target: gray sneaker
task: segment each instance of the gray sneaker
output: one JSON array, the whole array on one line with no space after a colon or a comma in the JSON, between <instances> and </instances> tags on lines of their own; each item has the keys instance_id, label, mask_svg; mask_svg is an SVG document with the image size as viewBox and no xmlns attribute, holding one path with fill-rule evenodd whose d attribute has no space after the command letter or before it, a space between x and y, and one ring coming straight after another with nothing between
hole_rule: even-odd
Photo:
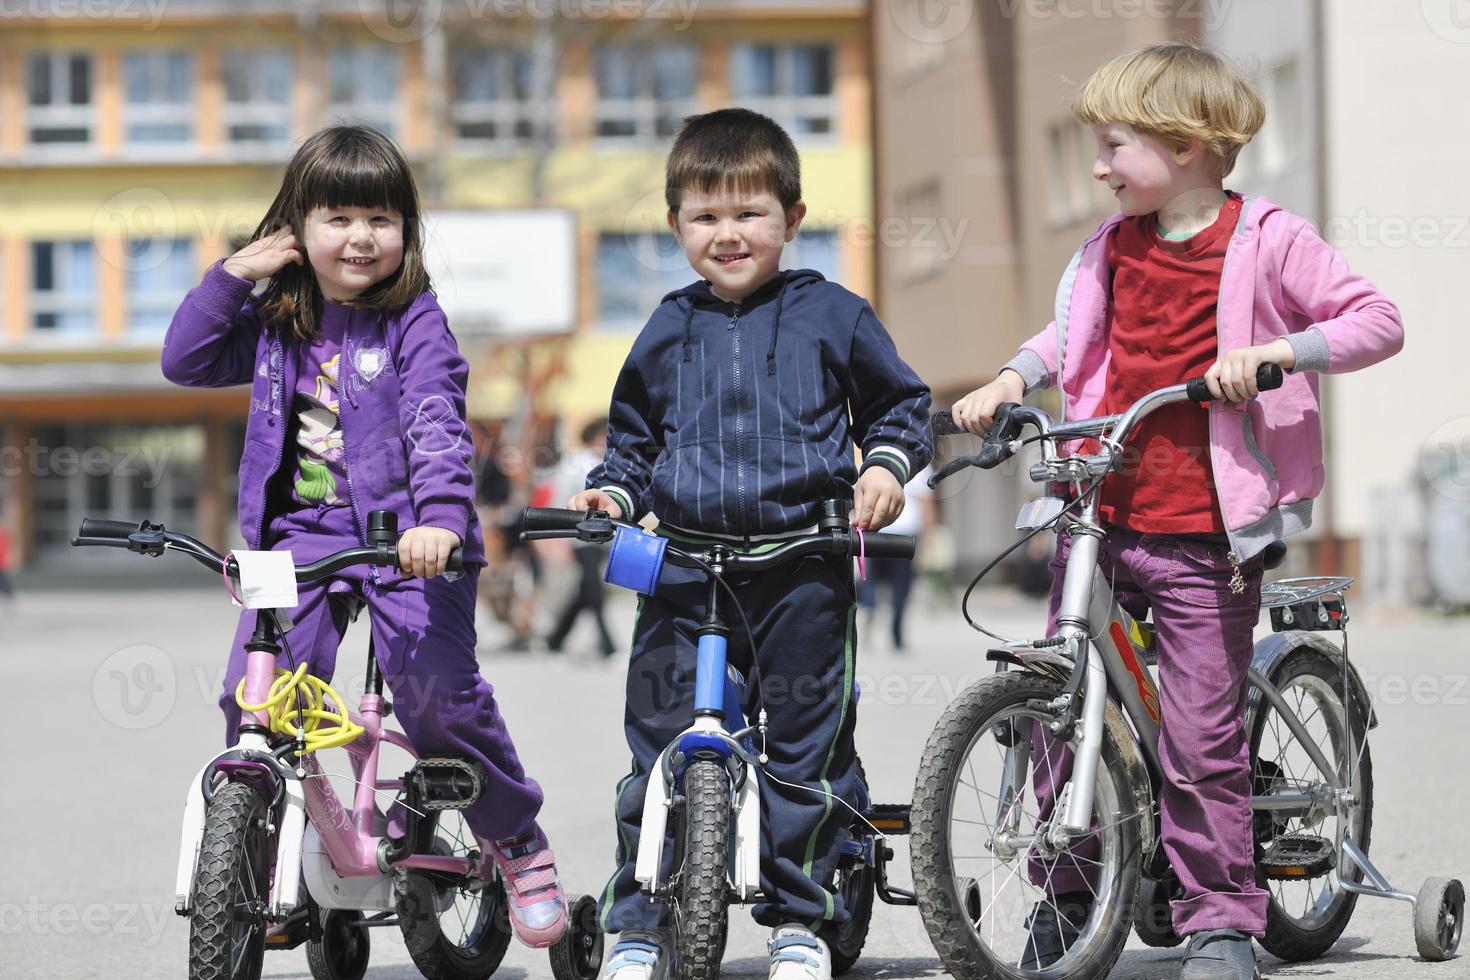
<instances>
[{"instance_id":1,"label":"gray sneaker","mask_svg":"<svg viewBox=\"0 0 1470 980\"><path fill-rule=\"evenodd\" d=\"M1190 936L1183 963L1181 980L1260 980L1252 940L1248 934L1237 930L1224 929L1199 932Z\"/></svg>"}]
</instances>

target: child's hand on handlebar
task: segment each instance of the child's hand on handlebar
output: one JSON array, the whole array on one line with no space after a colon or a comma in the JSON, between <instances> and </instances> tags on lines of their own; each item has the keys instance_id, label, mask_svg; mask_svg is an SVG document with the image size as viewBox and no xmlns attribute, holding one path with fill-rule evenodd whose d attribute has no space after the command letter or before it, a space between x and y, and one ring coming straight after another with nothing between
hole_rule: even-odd
<instances>
[{"instance_id":1,"label":"child's hand on handlebar","mask_svg":"<svg viewBox=\"0 0 1470 980\"><path fill-rule=\"evenodd\" d=\"M854 484L854 507L850 520L853 527L868 532L876 532L892 523L901 513L905 504L903 488L894 474L884 466L876 465L867 468Z\"/></svg>"},{"instance_id":2,"label":"child's hand on handlebar","mask_svg":"<svg viewBox=\"0 0 1470 980\"><path fill-rule=\"evenodd\" d=\"M1234 350L1220 357L1208 370L1204 376L1211 395L1217 399L1223 398L1233 402L1243 402L1258 396L1257 371L1262 365L1275 363L1288 372L1295 366L1295 352L1289 342L1282 338L1267 344Z\"/></svg>"},{"instance_id":3,"label":"child's hand on handlebar","mask_svg":"<svg viewBox=\"0 0 1470 980\"><path fill-rule=\"evenodd\" d=\"M1007 369L1001 371L996 380L968 394L952 406L951 412L955 425L976 435L986 435L991 428L996 410L1002 404L1009 402L1020 403L1025 393L1024 381L1017 372Z\"/></svg>"},{"instance_id":4,"label":"child's hand on handlebar","mask_svg":"<svg viewBox=\"0 0 1470 980\"><path fill-rule=\"evenodd\" d=\"M566 505L569 510L583 511L594 510L605 511L612 519L617 520L624 517L621 507L614 497L600 490L590 489L581 492L573 496Z\"/></svg>"},{"instance_id":5,"label":"child's hand on handlebar","mask_svg":"<svg viewBox=\"0 0 1470 980\"><path fill-rule=\"evenodd\" d=\"M462 543L458 535L448 530L432 526L418 526L403 532L398 540L398 555L402 571L406 576L428 578L440 576L445 572L451 552Z\"/></svg>"}]
</instances>

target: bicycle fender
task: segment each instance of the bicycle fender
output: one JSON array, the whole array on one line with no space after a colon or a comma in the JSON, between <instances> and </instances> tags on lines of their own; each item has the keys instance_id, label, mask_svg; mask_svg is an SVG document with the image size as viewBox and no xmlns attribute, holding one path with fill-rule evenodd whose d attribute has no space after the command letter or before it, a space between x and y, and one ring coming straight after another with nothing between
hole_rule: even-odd
<instances>
[{"instance_id":1,"label":"bicycle fender","mask_svg":"<svg viewBox=\"0 0 1470 980\"><path fill-rule=\"evenodd\" d=\"M731 855L729 877L735 899L743 904L758 898L760 887L760 866L761 822L758 778L746 778L736 794L735 805L736 810L735 829L736 845Z\"/></svg>"},{"instance_id":2,"label":"bicycle fender","mask_svg":"<svg viewBox=\"0 0 1470 980\"><path fill-rule=\"evenodd\" d=\"M671 798L671 788L662 776L665 766L665 757L675 749L675 743L666 748L647 779L639 840L635 862L635 880L639 882L642 891L651 896L657 895L662 884L659 879L667 820Z\"/></svg>"},{"instance_id":3,"label":"bicycle fender","mask_svg":"<svg viewBox=\"0 0 1470 980\"><path fill-rule=\"evenodd\" d=\"M201 785L206 774L214 765L217 760L213 758L204 764L189 782L185 797L176 880L175 910L178 915L186 915L190 910L190 901L204 829L206 806L201 789Z\"/></svg>"},{"instance_id":4,"label":"bicycle fender","mask_svg":"<svg viewBox=\"0 0 1470 980\"><path fill-rule=\"evenodd\" d=\"M272 906L273 915L286 916L298 905L306 818L305 798L301 780L286 780L284 805L276 839L276 859Z\"/></svg>"},{"instance_id":5,"label":"bicycle fender","mask_svg":"<svg viewBox=\"0 0 1470 980\"><path fill-rule=\"evenodd\" d=\"M1342 649L1319 634L1311 631L1292 630L1271 634L1255 644L1251 667L1268 680L1274 682L1273 674L1290 653L1304 647L1317 650L1346 663L1348 675L1353 686L1353 698L1367 710L1366 730L1377 728L1378 720L1366 687L1354 664L1343 656ZM1247 732L1251 731L1263 699L1255 686L1249 686L1246 716Z\"/></svg>"}]
</instances>

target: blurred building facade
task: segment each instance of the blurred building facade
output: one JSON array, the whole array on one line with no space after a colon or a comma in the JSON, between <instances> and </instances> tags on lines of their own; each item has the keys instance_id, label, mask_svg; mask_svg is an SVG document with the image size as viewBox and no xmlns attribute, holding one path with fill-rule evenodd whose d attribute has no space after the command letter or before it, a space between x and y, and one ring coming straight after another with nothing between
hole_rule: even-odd
<instances>
[{"instance_id":1,"label":"blurred building facade","mask_svg":"<svg viewBox=\"0 0 1470 980\"><path fill-rule=\"evenodd\" d=\"M663 224L663 157L682 117L734 103L768 112L789 128L802 150L810 215L788 258L866 293L873 281L871 104L867 4L859 0L702 0L698 3L362 3L357 0L56 4L39 1L7 15L0 43L0 442L0 506L32 568L64 569L73 556L65 545L83 515L160 520L217 544L237 543L233 499L247 398L242 391L207 392L170 387L157 368L161 338L177 303L207 267L247 239L278 187L284 162L301 138L333 122L369 122L395 137L414 165L426 206L444 208L563 208L576 216L577 323L567 336L506 339L477 333L459 338L472 363L471 415L520 449L605 411L612 380L636 332L663 293L694 278Z\"/></svg>"}]
</instances>

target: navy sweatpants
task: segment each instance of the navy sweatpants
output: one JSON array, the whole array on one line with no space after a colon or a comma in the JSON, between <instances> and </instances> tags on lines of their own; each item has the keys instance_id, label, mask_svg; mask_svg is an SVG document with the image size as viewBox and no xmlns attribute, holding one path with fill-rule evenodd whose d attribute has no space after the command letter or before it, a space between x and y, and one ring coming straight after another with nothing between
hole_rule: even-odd
<instances>
[{"instance_id":1,"label":"navy sweatpants","mask_svg":"<svg viewBox=\"0 0 1470 980\"><path fill-rule=\"evenodd\" d=\"M857 805L854 682L856 635L850 562L811 555L768 572L727 577L740 598L758 647L768 721L768 771L788 787L760 774L763 825L761 891L773 900L754 906L754 919L767 926L798 922L814 927L824 920L845 921L848 912L832 889L837 860L853 814L826 794ZM616 788L617 868L600 901L601 924L606 932L662 928L670 922L670 910L640 893L634 874L644 794L649 772L663 749L691 724L698 628L706 610L707 590L703 573L666 566L656 594L641 598L627 680L625 732L632 755L631 769ZM730 657L733 664L748 660L748 642L727 594L721 596L721 616L731 628ZM664 848L667 874L674 850L671 839ZM757 706L748 704L747 717L754 719Z\"/></svg>"},{"instance_id":2,"label":"navy sweatpants","mask_svg":"<svg viewBox=\"0 0 1470 980\"><path fill-rule=\"evenodd\" d=\"M284 636L292 657L283 650L277 665L284 668L308 660L311 674L330 681L334 673L337 649L350 620L344 593L366 600L376 659L392 698L394 719L420 755L452 755L481 763L488 777L481 799L464 811L465 821L481 840L508 838L529 829L542 806L540 785L526 776L498 708L492 687L481 675L475 653L474 613L479 566L471 566L453 580L446 576L427 579L400 577L394 569L381 569L375 583L368 566L352 566L327 581L298 588L299 605L288 611L294 627ZM348 507L287 513L273 519L267 532L271 550L289 549L298 565L356 544L356 534ZM247 661L244 648L254 628L257 612L245 609L239 623L220 698L226 724L226 745L234 743L241 713L234 695ZM334 687L355 709L360 692Z\"/></svg>"}]
</instances>

